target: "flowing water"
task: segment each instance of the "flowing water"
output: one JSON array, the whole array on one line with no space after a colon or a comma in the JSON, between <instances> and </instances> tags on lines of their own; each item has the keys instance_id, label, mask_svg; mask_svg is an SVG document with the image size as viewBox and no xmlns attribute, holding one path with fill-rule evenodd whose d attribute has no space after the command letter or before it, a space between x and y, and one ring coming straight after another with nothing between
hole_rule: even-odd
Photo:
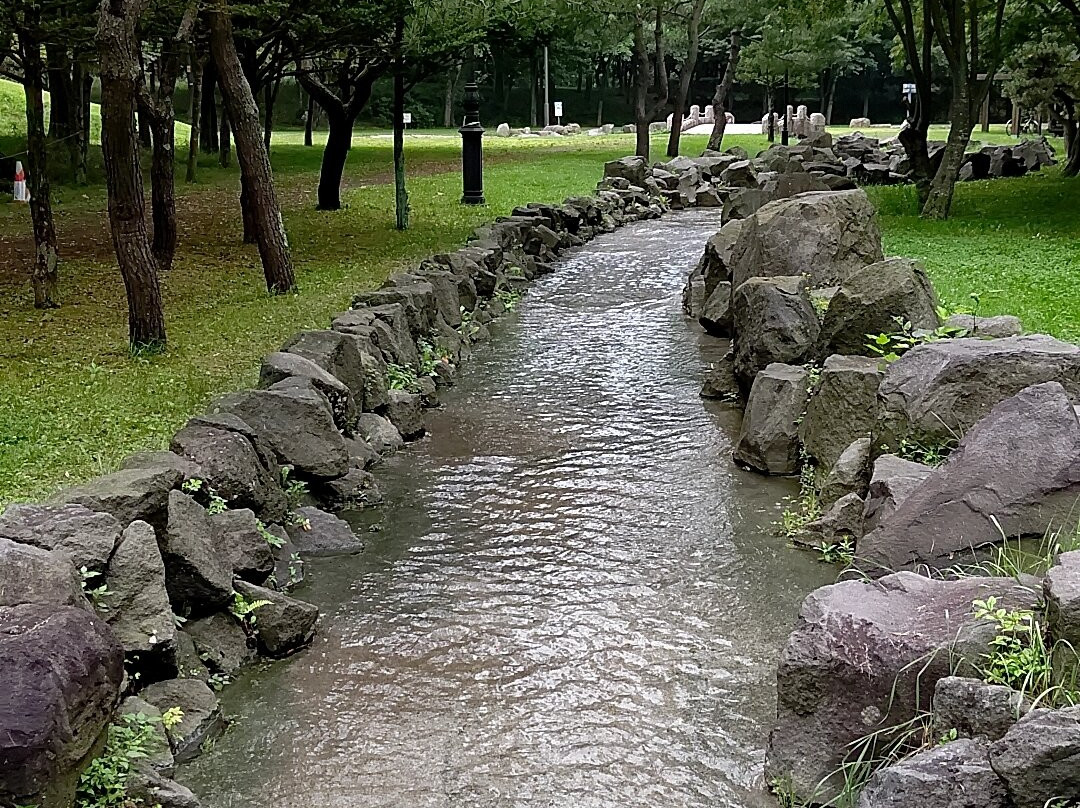
<instances>
[{"instance_id":1,"label":"flowing water","mask_svg":"<svg viewBox=\"0 0 1080 808\"><path fill-rule=\"evenodd\" d=\"M500 323L490 344L475 352L439 411L429 413L430 436L389 461L378 474L387 504L356 516L357 530L372 530L363 555L309 562L307 586L296 593L324 609L320 635L307 653L251 671L224 692L223 704L236 723L214 747L178 775L211 808L340 808L485 806L515 808L714 808L768 805L759 774L775 704L775 661L804 594L827 581L828 569L774 535L780 499L793 492L793 483L742 473L729 460L738 414L697 397L709 348L679 311L682 280L719 224L717 212L698 211L627 226L576 251L530 290L515 313Z\"/></svg>"}]
</instances>

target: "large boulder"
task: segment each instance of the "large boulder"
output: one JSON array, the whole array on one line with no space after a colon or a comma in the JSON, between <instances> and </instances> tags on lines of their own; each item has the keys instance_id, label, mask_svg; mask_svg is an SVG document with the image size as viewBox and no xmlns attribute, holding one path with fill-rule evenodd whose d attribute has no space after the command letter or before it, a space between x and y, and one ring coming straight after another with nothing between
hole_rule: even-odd
<instances>
[{"instance_id":1,"label":"large boulder","mask_svg":"<svg viewBox=\"0 0 1080 808\"><path fill-rule=\"evenodd\" d=\"M167 528L161 541L161 550L165 568L167 591L176 613L186 616L210 613L225 605L232 596L232 569L227 555L221 551L214 526L206 510L188 495L174 490L169 496Z\"/></svg>"},{"instance_id":2,"label":"large boulder","mask_svg":"<svg viewBox=\"0 0 1080 808\"><path fill-rule=\"evenodd\" d=\"M827 358L821 371L819 380L809 400L800 428L801 439L807 451L826 473L838 460L842 453L854 440L870 437L876 420L878 404L877 393L884 372L878 360L869 357L833 355Z\"/></svg>"},{"instance_id":3,"label":"large boulder","mask_svg":"<svg viewBox=\"0 0 1080 808\"><path fill-rule=\"evenodd\" d=\"M731 336L732 322L731 297L732 293L731 284L725 281L719 283L702 305L699 317L699 323L707 333L719 337L726 337Z\"/></svg>"},{"instance_id":4,"label":"large boulder","mask_svg":"<svg viewBox=\"0 0 1080 808\"><path fill-rule=\"evenodd\" d=\"M118 703L124 675L124 652L105 622L86 610L57 605L28 604L0 608L0 803L58 808L72 805L76 783Z\"/></svg>"},{"instance_id":5,"label":"large boulder","mask_svg":"<svg viewBox=\"0 0 1080 808\"><path fill-rule=\"evenodd\" d=\"M934 331L940 324L936 295L923 267L919 262L905 258L890 258L851 272L831 299L823 320L820 338L820 354L864 354L871 335L898 333L901 323L910 323L912 329Z\"/></svg>"},{"instance_id":6,"label":"large boulder","mask_svg":"<svg viewBox=\"0 0 1080 808\"><path fill-rule=\"evenodd\" d=\"M742 389L748 392L758 372L773 363L794 365L806 362L812 355L821 325L811 304L804 277L786 277L752 278L736 288L732 300L733 321L735 336L734 341L735 373Z\"/></svg>"},{"instance_id":7,"label":"large boulder","mask_svg":"<svg viewBox=\"0 0 1080 808\"><path fill-rule=\"evenodd\" d=\"M1009 315L1001 315L989 317L983 317L967 314L953 314L946 319L944 326L961 332L957 336L967 336L985 338L1003 338L1021 335L1023 331L1022 323L1017 317Z\"/></svg>"},{"instance_id":8,"label":"large boulder","mask_svg":"<svg viewBox=\"0 0 1080 808\"><path fill-rule=\"evenodd\" d=\"M84 484L61 491L53 498L53 502L81 504L91 510L110 514L118 520L121 526L125 526L136 520L147 522L159 530L165 525L168 494L182 480L182 475L174 469L164 468L148 468L144 469L127 469L97 477Z\"/></svg>"},{"instance_id":9,"label":"large boulder","mask_svg":"<svg viewBox=\"0 0 1080 808\"><path fill-rule=\"evenodd\" d=\"M1032 385L1050 381L1060 382L1071 397L1080 400L1080 347L1045 335L1027 335L991 340L969 338L940 340L916 346L890 365L880 387L882 410L876 430L875 444L897 445L902 438L909 438L930 445L948 442L963 434L999 402Z\"/></svg>"},{"instance_id":10,"label":"large boulder","mask_svg":"<svg viewBox=\"0 0 1080 808\"><path fill-rule=\"evenodd\" d=\"M253 583L262 584L274 570L274 547L279 541L257 518L250 509L225 510L210 516L219 554L226 562L235 576Z\"/></svg>"},{"instance_id":11,"label":"large boulder","mask_svg":"<svg viewBox=\"0 0 1080 808\"><path fill-rule=\"evenodd\" d=\"M1034 385L995 406L965 437L943 465L932 472L876 530L864 537L860 547L860 562L867 571L918 568L943 569L961 562L977 561L978 550L1006 538L1039 537L1064 525L1071 531L1079 517L1075 510L1080 491L1080 420L1062 385L1054 382Z\"/></svg>"},{"instance_id":12,"label":"large boulder","mask_svg":"<svg viewBox=\"0 0 1080 808\"><path fill-rule=\"evenodd\" d=\"M343 383L351 392L356 402L363 402L365 391L364 376L361 360L360 339L355 335L333 330L299 332L288 340L282 347L283 352L297 355L307 359Z\"/></svg>"},{"instance_id":13,"label":"large boulder","mask_svg":"<svg viewBox=\"0 0 1080 808\"><path fill-rule=\"evenodd\" d=\"M631 184L640 187L644 187L648 169L648 164L646 158L634 155L607 162L604 166L604 178L624 178Z\"/></svg>"},{"instance_id":14,"label":"large boulder","mask_svg":"<svg viewBox=\"0 0 1080 808\"><path fill-rule=\"evenodd\" d=\"M994 770L1005 782L1016 808L1045 808L1058 805L1073 805L1080 800L1080 705L1059 710L1039 709L1031 712L1013 726L1006 735L990 747L990 762Z\"/></svg>"},{"instance_id":15,"label":"large boulder","mask_svg":"<svg viewBox=\"0 0 1080 808\"><path fill-rule=\"evenodd\" d=\"M357 407L353 392L345 383L310 359L296 353L282 352L275 352L263 358L260 369L259 387L263 389L269 389L289 379L306 379L329 401L335 422L340 429L350 430L355 421ZM360 391L361 397L364 392L362 387Z\"/></svg>"},{"instance_id":16,"label":"large boulder","mask_svg":"<svg viewBox=\"0 0 1080 808\"><path fill-rule=\"evenodd\" d=\"M107 601L106 618L124 649L131 668L141 674L144 681L176 675L176 626L166 587L164 563L153 528L145 522L135 521L126 528L109 564L105 580L110 595Z\"/></svg>"},{"instance_id":17,"label":"large boulder","mask_svg":"<svg viewBox=\"0 0 1080 808\"><path fill-rule=\"evenodd\" d=\"M256 655L248 635L240 624L230 613L219 612L185 624L185 631L189 636L203 663L216 673L229 677L233 676L243 667L255 661Z\"/></svg>"},{"instance_id":18,"label":"large boulder","mask_svg":"<svg viewBox=\"0 0 1080 808\"><path fill-rule=\"evenodd\" d=\"M799 460L798 424L806 406L808 372L804 367L773 363L757 374L749 394L739 437L733 452L735 461L752 469L769 474L792 474L798 470Z\"/></svg>"},{"instance_id":19,"label":"large boulder","mask_svg":"<svg viewBox=\"0 0 1080 808\"><path fill-rule=\"evenodd\" d=\"M273 449L279 462L292 466L298 475L305 477L332 478L345 474L348 469L348 453L344 438L335 426L329 404L324 396L311 390L297 389L276 391L264 390L247 391L224 397L216 402L215 411L234 414L252 427Z\"/></svg>"},{"instance_id":20,"label":"large boulder","mask_svg":"<svg viewBox=\"0 0 1080 808\"><path fill-rule=\"evenodd\" d=\"M403 390L390 390L388 396L388 403L386 407L386 417L405 440L411 440L421 437L425 431L425 425L422 411L421 398L419 394Z\"/></svg>"},{"instance_id":21,"label":"large boulder","mask_svg":"<svg viewBox=\"0 0 1080 808\"><path fill-rule=\"evenodd\" d=\"M20 544L6 539L0 539L0 607L27 604L66 606L90 609L83 593L80 577L69 556L61 550L49 551L29 545Z\"/></svg>"},{"instance_id":22,"label":"large boulder","mask_svg":"<svg viewBox=\"0 0 1080 808\"><path fill-rule=\"evenodd\" d=\"M311 604L288 596L280 592L264 588L238 580L236 590L250 602L270 601L255 609L253 625L260 650L267 656L282 657L292 653L309 644L313 638L319 614L318 608Z\"/></svg>"},{"instance_id":23,"label":"large boulder","mask_svg":"<svg viewBox=\"0 0 1080 808\"><path fill-rule=\"evenodd\" d=\"M428 336L433 326L436 313L435 291L432 284L417 280L409 285L389 286L373 291L365 292L354 295L351 307L355 309L366 308L377 310L387 306L399 305L404 315L409 334L413 340Z\"/></svg>"},{"instance_id":24,"label":"large boulder","mask_svg":"<svg viewBox=\"0 0 1080 808\"><path fill-rule=\"evenodd\" d=\"M373 413L364 413L358 419L357 430L362 439L379 455L391 454L401 449L404 445L404 441L399 431L387 418Z\"/></svg>"},{"instance_id":25,"label":"large boulder","mask_svg":"<svg viewBox=\"0 0 1080 808\"><path fill-rule=\"evenodd\" d=\"M1021 693L1006 686L989 684L977 678L953 676L937 680L933 701L933 727L939 736L954 731L958 737L982 737L992 742L1002 738L1018 720L1029 711L1030 706Z\"/></svg>"},{"instance_id":26,"label":"large boulder","mask_svg":"<svg viewBox=\"0 0 1080 808\"><path fill-rule=\"evenodd\" d=\"M237 417L230 427L227 415L217 424L196 420L190 422L173 437L171 447L174 452L197 462L205 475L204 480L232 508L250 508L266 522L280 521L284 516L287 506L286 497L280 485L275 461L260 452L252 430Z\"/></svg>"},{"instance_id":27,"label":"large boulder","mask_svg":"<svg viewBox=\"0 0 1080 808\"><path fill-rule=\"evenodd\" d=\"M363 549L363 542L353 531L348 523L334 515L313 507L306 506L296 509L294 521L287 528L289 538L303 556L324 556L360 553Z\"/></svg>"},{"instance_id":28,"label":"large boulder","mask_svg":"<svg viewBox=\"0 0 1080 808\"><path fill-rule=\"evenodd\" d=\"M76 567L96 572L103 572L120 536L121 527L118 521L108 513L96 512L77 504L60 505L10 504L0 517L0 538L48 550L60 550L68 554Z\"/></svg>"},{"instance_id":29,"label":"large boulder","mask_svg":"<svg viewBox=\"0 0 1080 808\"><path fill-rule=\"evenodd\" d=\"M883 259L880 232L873 207L862 190L848 191L817 191L766 204L750 217L752 221L739 232L741 245L734 248L739 257L732 265L732 281L736 288L752 276L807 276L811 286L826 286L841 283L858 270Z\"/></svg>"},{"instance_id":30,"label":"large boulder","mask_svg":"<svg viewBox=\"0 0 1080 808\"><path fill-rule=\"evenodd\" d=\"M1080 653L1080 551L1073 551L1059 554L1056 564L1047 571L1043 581L1044 598L1046 605L1047 626L1053 641L1062 643L1061 649L1065 651L1065 644L1071 646L1073 658Z\"/></svg>"},{"instance_id":31,"label":"large boulder","mask_svg":"<svg viewBox=\"0 0 1080 808\"><path fill-rule=\"evenodd\" d=\"M996 626L973 616L972 601L994 595L1003 608L1032 608L1035 596L1011 579L983 578L936 580L903 571L875 581L851 580L820 588L809 595L803 603L797 623L781 655L777 672L778 718L769 740L766 764L766 779L789 783L796 796L822 803L836 796L844 785L842 766L846 758L878 754L885 743L897 740L886 733L867 739L883 727L898 726L929 710L936 681L944 677L970 671L996 634Z\"/></svg>"},{"instance_id":32,"label":"large boulder","mask_svg":"<svg viewBox=\"0 0 1080 808\"><path fill-rule=\"evenodd\" d=\"M865 512L865 528L868 533L886 520L897 508L933 471L932 467L888 453L875 458L869 484Z\"/></svg>"},{"instance_id":33,"label":"large boulder","mask_svg":"<svg viewBox=\"0 0 1080 808\"><path fill-rule=\"evenodd\" d=\"M869 436L855 440L845 448L829 470L820 486L819 493L819 501L823 507L830 505L846 495L853 493L862 498L867 490L870 473L869 465L871 442Z\"/></svg>"},{"instance_id":34,"label":"large boulder","mask_svg":"<svg viewBox=\"0 0 1080 808\"><path fill-rule=\"evenodd\" d=\"M181 764L199 756L203 744L213 740L223 732L227 723L215 694L204 682L196 679L174 679L152 684L141 693L142 698L163 712L178 706L184 715L180 722L166 729L176 764Z\"/></svg>"},{"instance_id":35,"label":"large boulder","mask_svg":"<svg viewBox=\"0 0 1080 808\"><path fill-rule=\"evenodd\" d=\"M871 778L860 795L855 808L1013 808L1005 784L995 773L990 764L987 741L982 739L961 739L925 750L877 771Z\"/></svg>"}]
</instances>

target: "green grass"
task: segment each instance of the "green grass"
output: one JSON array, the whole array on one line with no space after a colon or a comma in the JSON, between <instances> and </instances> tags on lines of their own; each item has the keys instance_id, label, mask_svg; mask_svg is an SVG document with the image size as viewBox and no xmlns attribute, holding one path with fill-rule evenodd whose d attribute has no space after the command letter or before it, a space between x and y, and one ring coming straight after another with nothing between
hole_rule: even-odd
<instances>
[{"instance_id":1,"label":"green grass","mask_svg":"<svg viewBox=\"0 0 1080 808\"><path fill-rule=\"evenodd\" d=\"M135 360L126 353L126 304L107 229L98 150L91 152L91 184L85 187L57 186L55 206L61 250L61 310L43 313L32 310L26 276L33 249L26 207L0 203L0 503L43 497L59 487L113 469L129 452L164 446L172 433L216 395L256 382L259 358L300 328L325 327L333 313L345 308L353 292L379 284L386 275L431 253L457 247L474 227L529 201L554 201L593 189L604 162L632 151L631 135L566 139L486 139L486 207L460 206L460 142L455 133L412 132L406 142L413 225L405 234L393 230L390 140L381 132L358 133L346 170L343 211L322 214L313 210L321 149L302 146L302 132L285 131L275 136L272 156L301 289L296 296L272 299L266 295L255 248L240 244L237 168L218 169L212 156L203 157L198 185L178 184L179 249L175 265L163 281L170 346L166 356ZM961 186L953 222L925 223L908 213L909 191L903 188L874 189L889 252L924 257L944 298L963 302L970 290L984 292L984 312L1010 311L1023 317L1026 325L1077 340L1080 302L1065 278L1079 269L1068 235L1077 232L1077 193L1073 183L1052 175ZM0 151L19 144L22 100L0 81ZM764 136L738 136L726 140L755 152L768 144ZM701 153L706 137L684 137L684 154ZM653 139L654 155L662 155L665 137Z\"/></svg>"}]
</instances>

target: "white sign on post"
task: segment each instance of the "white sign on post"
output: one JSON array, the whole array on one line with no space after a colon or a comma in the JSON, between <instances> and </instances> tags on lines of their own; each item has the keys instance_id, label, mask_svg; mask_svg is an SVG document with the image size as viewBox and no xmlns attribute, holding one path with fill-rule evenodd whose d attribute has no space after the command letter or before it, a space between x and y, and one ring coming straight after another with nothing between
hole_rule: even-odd
<instances>
[{"instance_id":1,"label":"white sign on post","mask_svg":"<svg viewBox=\"0 0 1080 808\"><path fill-rule=\"evenodd\" d=\"M561 118L563 113L563 102L559 101L554 101L554 113L557 118Z\"/></svg>"},{"instance_id":2,"label":"white sign on post","mask_svg":"<svg viewBox=\"0 0 1080 808\"><path fill-rule=\"evenodd\" d=\"M403 124L408 125L412 123L412 114L408 112L403 112Z\"/></svg>"}]
</instances>

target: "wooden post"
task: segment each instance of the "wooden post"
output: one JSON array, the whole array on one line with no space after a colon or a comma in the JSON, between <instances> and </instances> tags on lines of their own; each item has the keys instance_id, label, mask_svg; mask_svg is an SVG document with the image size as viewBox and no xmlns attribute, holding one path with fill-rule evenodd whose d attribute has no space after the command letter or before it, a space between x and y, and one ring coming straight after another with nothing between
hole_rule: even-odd
<instances>
[{"instance_id":1,"label":"wooden post","mask_svg":"<svg viewBox=\"0 0 1080 808\"><path fill-rule=\"evenodd\" d=\"M1019 105L1014 99L1012 102L1011 125L1011 132L1014 136L1019 138L1021 133L1019 129L1020 123L1020 116L1021 110Z\"/></svg>"},{"instance_id":2,"label":"wooden post","mask_svg":"<svg viewBox=\"0 0 1080 808\"><path fill-rule=\"evenodd\" d=\"M983 101L981 112L981 130L984 134L990 131L990 122L989 118L990 108L990 92L988 91Z\"/></svg>"}]
</instances>

